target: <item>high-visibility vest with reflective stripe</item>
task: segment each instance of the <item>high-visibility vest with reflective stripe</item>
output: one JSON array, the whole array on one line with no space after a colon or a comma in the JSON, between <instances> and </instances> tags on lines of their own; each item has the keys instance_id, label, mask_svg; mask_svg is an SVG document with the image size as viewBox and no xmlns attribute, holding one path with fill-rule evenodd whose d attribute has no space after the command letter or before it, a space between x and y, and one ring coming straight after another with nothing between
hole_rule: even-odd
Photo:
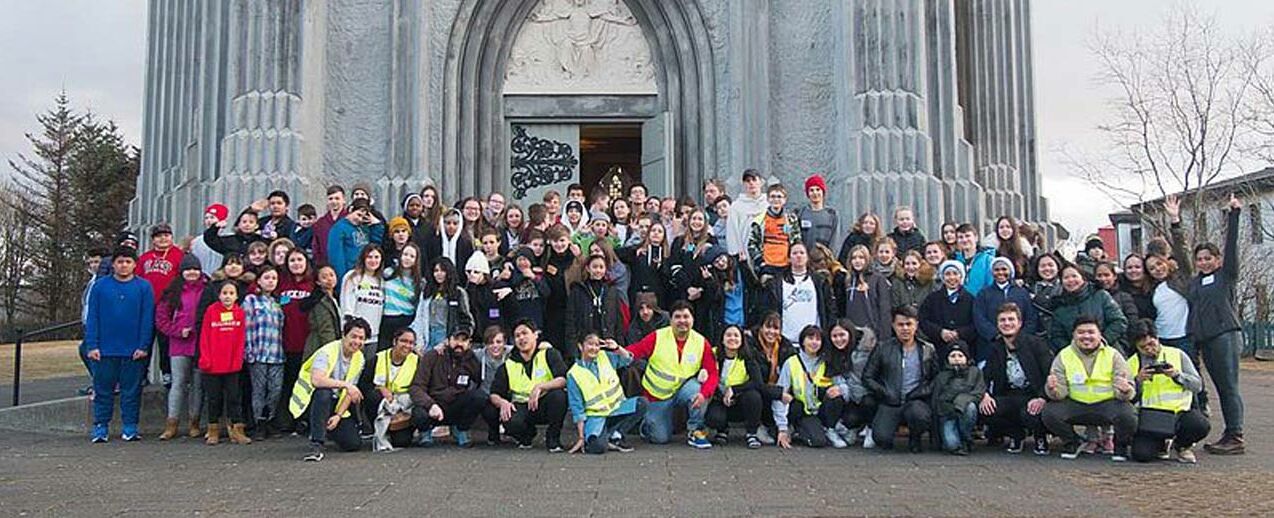
<instances>
[{"instance_id":1,"label":"high-visibility vest with reflective stripe","mask_svg":"<svg viewBox=\"0 0 1274 518\"><path fill-rule=\"evenodd\" d=\"M1091 374L1086 372L1082 361L1075 349L1073 344L1060 351L1060 356L1066 375L1070 398L1078 402L1086 404L1092 404L1110 400L1115 398L1113 383L1114 374L1113 367L1115 351L1108 346L1103 345L1098 349Z\"/></svg>"},{"instance_id":2,"label":"high-visibility vest with reflective stripe","mask_svg":"<svg viewBox=\"0 0 1274 518\"><path fill-rule=\"evenodd\" d=\"M299 418L308 406L315 389L312 384L311 373L315 358L320 357L326 358L326 375L331 376L340 360L342 345L341 340L336 340L325 345L318 349L302 365L289 402L289 410L295 418ZM343 381L350 383L356 383L361 373L364 362L362 351L355 351ZM348 396L347 391L343 389L339 392L338 407ZM343 419L350 416L348 410L342 414Z\"/></svg>"},{"instance_id":3,"label":"high-visibility vest with reflective stripe","mask_svg":"<svg viewBox=\"0 0 1274 518\"><path fill-rule=\"evenodd\" d=\"M658 400L665 400L673 396L685 381L697 375L700 369L705 340L703 336L691 329L679 357L672 327L666 327L655 331L655 346L646 366L642 381L643 388L652 396Z\"/></svg>"},{"instance_id":4,"label":"high-visibility vest with reflective stripe","mask_svg":"<svg viewBox=\"0 0 1274 518\"><path fill-rule=\"evenodd\" d=\"M377 361L374 374L376 378L384 378L386 382L385 388L389 390L391 394L402 394L407 392L416 372L419 360L419 356L413 352L409 352L403 363L391 379L390 375L392 360L392 348L377 353Z\"/></svg>"},{"instance_id":5,"label":"high-visibility vest with reflective stripe","mask_svg":"<svg viewBox=\"0 0 1274 518\"><path fill-rule=\"evenodd\" d=\"M1180 413L1189 410L1192 404L1193 393L1169 377L1163 374L1155 373L1149 379L1141 384L1141 394L1139 407ZM1165 362L1171 365L1180 373L1182 367L1182 358L1183 352L1179 349L1162 345L1155 363ZM1134 355L1129 361L1130 371L1134 373L1140 372L1140 355Z\"/></svg>"},{"instance_id":6,"label":"high-visibility vest with reflective stripe","mask_svg":"<svg viewBox=\"0 0 1274 518\"><path fill-rule=\"evenodd\" d=\"M510 392L514 403L525 403L529 401L531 392L535 385L552 381L553 376L548 366L545 351L535 350L532 365L532 374L529 378L525 372L524 363L516 362L512 359L507 359L504 363L506 370ZM512 351L512 354L521 355L519 351Z\"/></svg>"},{"instance_id":7,"label":"high-visibility vest with reflective stripe","mask_svg":"<svg viewBox=\"0 0 1274 518\"><path fill-rule=\"evenodd\" d=\"M613 367L606 352L602 351L597 356L596 362L598 374L596 376L578 362L568 371L568 375L573 379L579 388L585 401L585 414L590 417L607 417L622 404L625 398L617 372Z\"/></svg>"},{"instance_id":8,"label":"high-visibility vest with reflective stripe","mask_svg":"<svg viewBox=\"0 0 1274 518\"><path fill-rule=\"evenodd\" d=\"M742 356L736 356L733 360L732 364L725 376L726 387L733 387L741 385L748 382L750 378L746 368L745 361Z\"/></svg>"},{"instance_id":9,"label":"high-visibility vest with reflective stripe","mask_svg":"<svg viewBox=\"0 0 1274 518\"><path fill-rule=\"evenodd\" d=\"M791 390L794 398L803 404L808 414L816 414L821 403L817 396L817 390L814 391L813 397L806 399L807 376L805 369L797 353L788 358L786 362L791 382ZM825 376L826 363L820 360L817 369L812 375L813 383L816 388L825 388L831 386L832 380Z\"/></svg>"}]
</instances>

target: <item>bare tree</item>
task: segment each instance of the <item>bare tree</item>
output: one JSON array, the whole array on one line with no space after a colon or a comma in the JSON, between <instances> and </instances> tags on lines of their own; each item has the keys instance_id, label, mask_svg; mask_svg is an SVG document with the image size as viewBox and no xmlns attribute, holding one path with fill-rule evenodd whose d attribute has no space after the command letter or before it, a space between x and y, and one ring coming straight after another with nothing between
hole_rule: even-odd
<instances>
[{"instance_id":1,"label":"bare tree","mask_svg":"<svg viewBox=\"0 0 1274 518\"><path fill-rule=\"evenodd\" d=\"M0 185L0 307L5 317L5 325L12 328L18 316L29 312L27 296L30 286L33 267L29 241L33 232L30 218L15 207L19 198L11 185Z\"/></svg>"},{"instance_id":2,"label":"bare tree","mask_svg":"<svg viewBox=\"0 0 1274 518\"><path fill-rule=\"evenodd\" d=\"M1099 81L1120 93L1110 103L1109 119L1097 125L1110 147L1095 158L1066 155L1074 173L1120 204L1138 209L1141 203L1173 193L1203 189L1222 177L1243 173L1239 154L1251 132L1252 118L1248 108L1256 88L1257 70L1250 66L1253 56L1268 55L1268 50L1256 44L1256 39L1232 36L1219 28L1214 17L1199 12L1192 4L1173 4L1160 26L1148 34L1096 33L1089 47L1101 66ZM1185 211L1194 215L1206 209L1206 199L1196 195ZM1148 224L1165 234L1162 220L1141 214Z\"/></svg>"},{"instance_id":3,"label":"bare tree","mask_svg":"<svg viewBox=\"0 0 1274 518\"><path fill-rule=\"evenodd\" d=\"M1274 28L1267 28L1255 37L1252 44L1246 47L1242 56L1242 64L1253 78L1253 93L1247 105L1252 121L1251 127L1255 137L1253 144L1244 150L1265 163L1274 164Z\"/></svg>"}]
</instances>

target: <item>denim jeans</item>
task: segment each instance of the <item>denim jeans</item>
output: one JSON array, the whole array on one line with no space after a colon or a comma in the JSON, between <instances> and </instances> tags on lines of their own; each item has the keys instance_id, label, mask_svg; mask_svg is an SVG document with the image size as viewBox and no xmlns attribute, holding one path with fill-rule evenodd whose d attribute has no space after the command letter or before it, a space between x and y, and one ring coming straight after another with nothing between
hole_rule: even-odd
<instances>
[{"instance_id":1,"label":"denim jeans","mask_svg":"<svg viewBox=\"0 0 1274 518\"><path fill-rule=\"evenodd\" d=\"M92 363L94 393L93 402L94 425L108 425L113 417L115 394L115 387L119 387L121 421L125 426L136 427L139 421L142 378L148 358L139 361L126 357L104 357Z\"/></svg>"},{"instance_id":2,"label":"denim jeans","mask_svg":"<svg viewBox=\"0 0 1274 518\"><path fill-rule=\"evenodd\" d=\"M194 357L184 356L171 357L172 383L167 396L167 418L172 419L180 419L184 405L189 418L193 420L199 420L202 403L202 386L200 378L200 372L196 365L197 361Z\"/></svg>"},{"instance_id":3,"label":"denim jeans","mask_svg":"<svg viewBox=\"0 0 1274 518\"><path fill-rule=\"evenodd\" d=\"M695 396L699 394L701 386L697 379L691 379L686 381L671 398L665 400L648 402L647 410L641 428L642 434L648 442L656 444L664 444L669 442L673 428L672 418L674 407L683 406L687 409L687 429L692 431L703 429L705 415L708 405L706 401L697 408L691 408L690 404Z\"/></svg>"},{"instance_id":4,"label":"denim jeans","mask_svg":"<svg viewBox=\"0 0 1274 518\"><path fill-rule=\"evenodd\" d=\"M635 398L635 407L633 412L621 415L606 417L587 417L585 421L584 432L586 439L585 452L592 454L602 454L606 452L609 439L613 433L618 432L622 435L627 435L639 426L645 415L649 404L641 395Z\"/></svg>"},{"instance_id":5,"label":"denim jeans","mask_svg":"<svg viewBox=\"0 0 1274 518\"><path fill-rule=\"evenodd\" d=\"M977 422L978 410L974 403L969 402L959 416L944 416L940 417L941 432L944 449L951 451L955 450L963 444L972 442L974 426Z\"/></svg>"},{"instance_id":6,"label":"denim jeans","mask_svg":"<svg viewBox=\"0 0 1274 518\"><path fill-rule=\"evenodd\" d=\"M1224 435L1243 435L1244 408L1239 388L1239 357L1242 347L1242 336L1240 331L1231 331L1206 341L1201 341L1197 345L1204 359L1206 369L1215 387L1221 407L1225 424Z\"/></svg>"},{"instance_id":7,"label":"denim jeans","mask_svg":"<svg viewBox=\"0 0 1274 518\"><path fill-rule=\"evenodd\" d=\"M252 386L251 396L252 420L261 421L267 421L273 419L278 410L276 406L280 400L284 371L284 364L250 363L248 368Z\"/></svg>"}]
</instances>

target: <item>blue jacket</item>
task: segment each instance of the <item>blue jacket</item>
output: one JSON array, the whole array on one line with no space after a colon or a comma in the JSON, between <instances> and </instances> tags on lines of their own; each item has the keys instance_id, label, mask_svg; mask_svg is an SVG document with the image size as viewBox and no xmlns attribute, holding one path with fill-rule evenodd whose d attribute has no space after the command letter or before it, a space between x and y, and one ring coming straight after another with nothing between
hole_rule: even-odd
<instances>
[{"instance_id":1,"label":"blue jacket","mask_svg":"<svg viewBox=\"0 0 1274 518\"><path fill-rule=\"evenodd\" d=\"M965 290L976 297L981 290L993 283L991 271L991 261L995 258L996 252L993 248L982 248L974 254L971 260L964 257L963 252L956 252L954 258L962 262L966 267L966 275L964 285Z\"/></svg>"},{"instance_id":2,"label":"blue jacket","mask_svg":"<svg viewBox=\"0 0 1274 518\"><path fill-rule=\"evenodd\" d=\"M364 247L368 244L380 244L382 240L384 225L380 223L359 226L355 225L347 218L343 218L330 229L327 240L327 259L329 263L336 271L338 280L342 278L345 274L354 267L358 257Z\"/></svg>"},{"instance_id":3,"label":"blue jacket","mask_svg":"<svg viewBox=\"0 0 1274 518\"><path fill-rule=\"evenodd\" d=\"M974 322L979 336L983 344L990 344L999 334L997 323L999 307L1006 302L1011 302L1017 305L1022 313L1022 334L1034 334L1038 326L1038 317L1029 292L1023 287L1010 282L1006 291L1002 290L993 284L980 292L975 298L974 305Z\"/></svg>"},{"instance_id":4,"label":"blue jacket","mask_svg":"<svg viewBox=\"0 0 1274 518\"><path fill-rule=\"evenodd\" d=\"M155 325L154 312L154 295L148 282L136 276L127 282L122 282L112 276L97 279L92 288L85 317L85 351L99 350L102 357L130 357L136 350L149 350Z\"/></svg>"}]
</instances>

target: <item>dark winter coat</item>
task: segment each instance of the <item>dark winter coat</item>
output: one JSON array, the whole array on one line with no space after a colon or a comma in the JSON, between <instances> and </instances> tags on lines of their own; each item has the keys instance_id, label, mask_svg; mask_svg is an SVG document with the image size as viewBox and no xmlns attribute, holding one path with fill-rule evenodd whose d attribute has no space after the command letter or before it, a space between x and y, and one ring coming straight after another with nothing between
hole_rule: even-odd
<instances>
[{"instance_id":1,"label":"dark winter coat","mask_svg":"<svg viewBox=\"0 0 1274 518\"><path fill-rule=\"evenodd\" d=\"M890 315L893 307L890 284L885 276L872 272L868 269L862 273L851 272L846 280L845 293L845 317L858 326L871 328L879 336L890 336L892 332ZM858 291L860 274L867 287L867 291Z\"/></svg>"},{"instance_id":2,"label":"dark winter coat","mask_svg":"<svg viewBox=\"0 0 1274 518\"><path fill-rule=\"evenodd\" d=\"M893 231L887 235L897 243L897 256L901 257L911 250L922 251L926 241L924 235L918 228L914 228L909 232L902 232L899 228L895 227Z\"/></svg>"},{"instance_id":3,"label":"dark winter coat","mask_svg":"<svg viewBox=\"0 0 1274 518\"><path fill-rule=\"evenodd\" d=\"M945 329L953 330L959 335L959 339L974 348L974 355L977 355L976 347L978 336L973 314L974 306L974 297L963 289L959 290L955 304L950 301L945 286L941 286L926 297L919 310L919 328L923 337L933 343L939 356L945 359L948 345L942 341L941 331Z\"/></svg>"},{"instance_id":4,"label":"dark winter coat","mask_svg":"<svg viewBox=\"0 0 1274 518\"><path fill-rule=\"evenodd\" d=\"M936 375L932 384L933 398L932 402L933 410L938 416L947 417L956 417L962 414L964 409L971 403L975 405L980 402L986 391L986 385L981 371L973 364L960 369L955 369L948 365Z\"/></svg>"},{"instance_id":5,"label":"dark winter coat","mask_svg":"<svg viewBox=\"0 0 1274 518\"><path fill-rule=\"evenodd\" d=\"M1015 352L1027 380L1026 394L1031 398L1045 398L1044 390L1054 355L1052 350L1044 340L1037 336L1029 334L1020 334L1015 341ZM1002 338L997 337L990 345L986 362L982 370L987 386L987 392L995 397L1008 393L1012 390L1009 384L1007 372L1008 353L1006 344Z\"/></svg>"},{"instance_id":6,"label":"dark winter coat","mask_svg":"<svg viewBox=\"0 0 1274 518\"><path fill-rule=\"evenodd\" d=\"M1188 329L1196 343L1205 342L1230 331L1239 331L1241 327L1235 301L1235 296L1240 264L1240 256L1238 246L1239 218L1240 210L1232 210L1228 212L1223 264L1220 269L1210 274L1199 273L1190 281L1187 299L1190 303L1190 313Z\"/></svg>"},{"instance_id":7,"label":"dark winter coat","mask_svg":"<svg viewBox=\"0 0 1274 518\"><path fill-rule=\"evenodd\" d=\"M1079 291L1071 293L1064 290L1053 299L1053 318L1049 331L1048 341L1053 351L1058 351L1071 343L1074 322L1082 315L1091 316L1102 322L1101 329L1107 343L1126 351L1123 345L1128 322L1120 307L1108 293L1100 289L1095 289L1091 283L1086 283Z\"/></svg>"}]
</instances>

